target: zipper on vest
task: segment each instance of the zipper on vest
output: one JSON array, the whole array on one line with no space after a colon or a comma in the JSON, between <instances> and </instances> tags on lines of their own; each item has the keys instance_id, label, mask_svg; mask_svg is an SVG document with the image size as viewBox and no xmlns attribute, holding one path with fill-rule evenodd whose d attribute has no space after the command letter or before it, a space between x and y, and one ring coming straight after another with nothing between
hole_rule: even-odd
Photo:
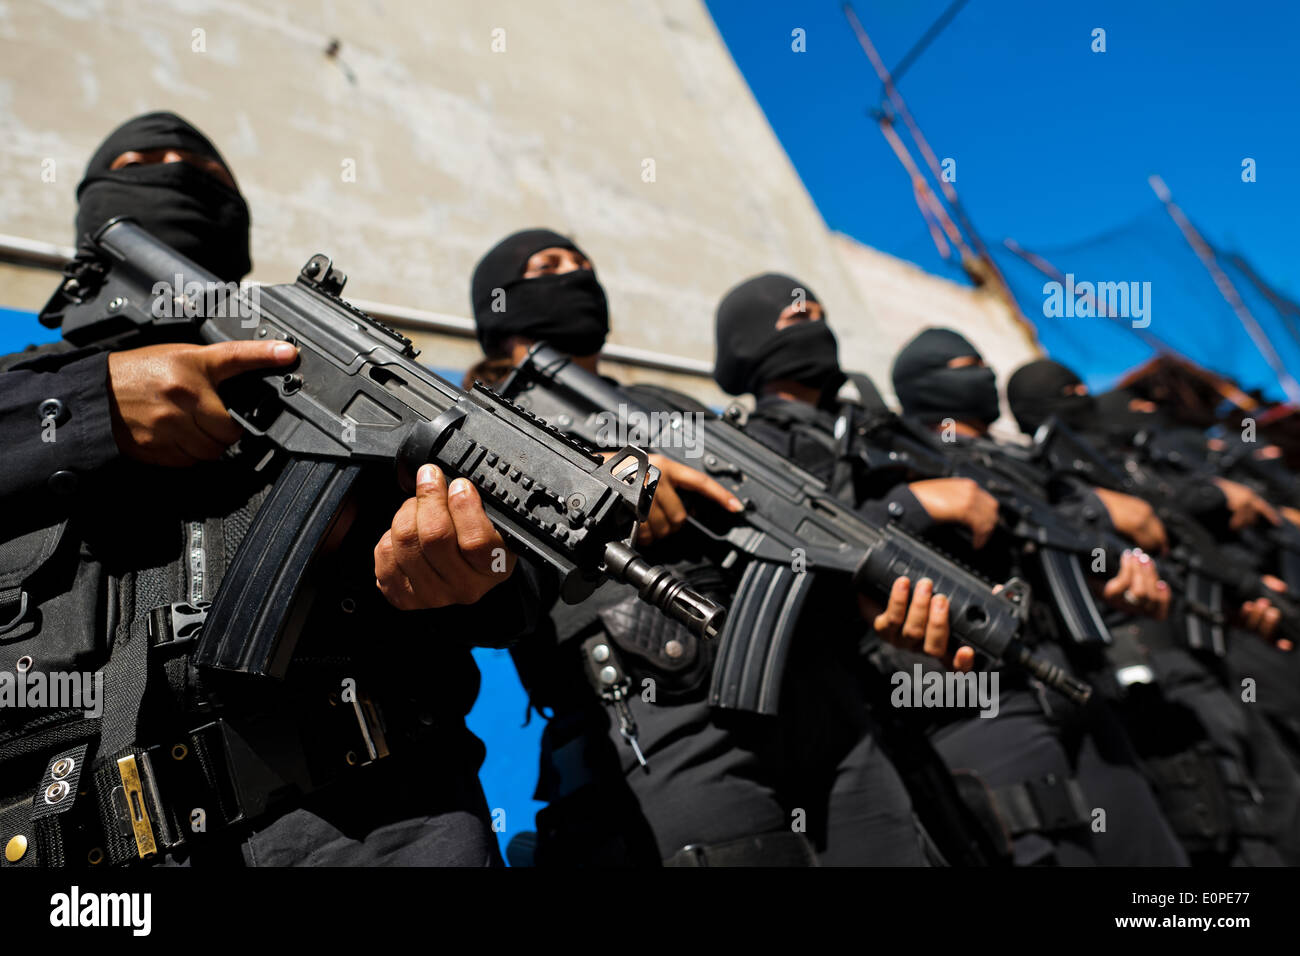
<instances>
[{"instance_id":1,"label":"zipper on vest","mask_svg":"<svg viewBox=\"0 0 1300 956\"><path fill-rule=\"evenodd\" d=\"M205 559L204 544L204 527L202 521L190 521L188 528L187 562L188 598L190 604L198 604L204 600Z\"/></svg>"}]
</instances>

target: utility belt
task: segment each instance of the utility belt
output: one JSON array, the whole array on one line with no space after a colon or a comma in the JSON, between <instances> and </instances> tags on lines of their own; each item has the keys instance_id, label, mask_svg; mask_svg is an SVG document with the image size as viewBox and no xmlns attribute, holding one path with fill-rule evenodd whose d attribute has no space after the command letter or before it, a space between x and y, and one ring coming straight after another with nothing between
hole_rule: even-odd
<instances>
[{"instance_id":1,"label":"utility belt","mask_svg":"<svg viewBox=\"0 0 1300 956\"><path fill-rule=\"evenodd\" d=\"M1014 852L1013 841L1026 835L1037 834L1050 838L1057 834L1084 831L1091 825L1092 815L1082 787L1076 779L1051 774L990 789L974 771L961 770L951 773L955 788L989 843L996 852L993 863L1010 863Z\"/></svg>"},{"instance_id":2,"label":"utility belt","mask_svg":"<svg viewBox=\"0 0 1300 956\"><path fill-rule=\"evenodd\" d=\"M407 754L443 729L429 713L414 713L414 705L384 709L360 687L322 679L305 700L301 691L266 713L173 714L152 722L145 742L117 755L99 753L98 719L82 718L86 728L64 727L60 737L84 739L51 755L30 794L0 808L0 844L6 849L0 868L16 865L45 867L122 865L138 862L155 863L177 851L194 850L236 837L260 818L300 802L303 798L360 773L395 750ZM168 617L166 605L151 615L149 669L186 665L184 655L166 656L167 649L185 643L151 625Z\"/></svg>"},{"instance_id":3,"label":"utility belt","mask_svg":"<svg viewBox=\"0 0 1300 956\"><path fill-rule=\"evenodd\" d=\"M1212 744L1203 742L1178 754L1146 760L1150 778L1163 812L1184 845L1191 852L1229 853L1237 839L1257 837L1267 839L1271 834L1262 810L1262 795L1236 759L1215 754Z\"/></svg>"},{"instance_id":4,"label":"utility belt","mask_svg":"<svg viewBox=\"0 0 1300 956\"><path fill-rule=\"evenodd\" d=\"M1092 818L1082 787L1074 777L1061 777L1050 773L1042 777L1002 786L989 791L989 796L998 818L1009 835L1013 838L1029 833L1054 833L1087 827Z\"/></svg>"},{"instance_id":5,"label":"utility belt","mask_svg":"<svg viewBox=\"0 0 1300 956\"><path fill-rule=\"evenodd\" d=\"M293 805L391 755L377 708L370 700L356 708L339 703L339 720L318 729L315 754L304 749L298 727L281 721L258 721L248 727L220 717L96 768L94 743L80 745L51 756L31 798L0 810L0 840L6 845L6 867L15 864L45 867L119 865L138 862L155 863L170 853L207 846L239 834L261 817ZM13 859L21 845L27 852Z\"/></svg>"}]
</instances>

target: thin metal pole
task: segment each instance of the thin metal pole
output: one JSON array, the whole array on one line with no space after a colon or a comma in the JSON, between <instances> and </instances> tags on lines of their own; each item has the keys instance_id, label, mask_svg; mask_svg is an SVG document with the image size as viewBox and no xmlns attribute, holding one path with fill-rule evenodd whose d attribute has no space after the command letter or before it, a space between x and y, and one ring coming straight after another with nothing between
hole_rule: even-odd
<instances>
[{"instance_id":1,"label":"thin metal pole","mask_svg":"<svg viewBox=\"0 0 1300 956\"><path fill-rule=\"evenodd\" d=\"M974 255L965 242L959 230L930 188L924 176L894 128L892 119L882 112L878 117L879 128L901 164L910 176L917 205L930 228L936 247L943 258L950 259L951 253L943 237L945 232L952 244L956 245L963 257Z\"/></svg>"},{"instance_id":2,"label":"thin metal pole","mask_svg":"<svg viewBox=\"0 0 1300 956\"><path fill-rule=\"evenodd\" d=\"M475 324L473 318L360 299L351 299L352 304L378 319L401 329L423 333L469 339L475 338ZM602 358L620 364L706 378L712 378L713 363L703 359L671 355L637 347L612 344L606 345L601 354ZM73 248L0 233L0 263L60 272L76 252Z\"/></svg>"},{"instance_id":3,"label":"thin metal pole","mask_svg":"<svg viewBox=\"0 0 1300 956\"><path fill-rule=\"evenodd\" d=\"M963 228L970 234L972 243L981 255L988 255L980 237L962 208L955 189L943 176L940 162L924 136L902 97L895 80L885 65L861 22L848 2L842 6L864 52L872 64L883 85L885 97L903 120L946 198L962 222Z\"/></svg>"},{"instance_id":4,"label":"thin metal pole","mask_svg":"<svg viewBox=\"0 0 1300 956\"><path fill-rule=\"evenodd\" d=\"M1024 315L1008 283L961 204L955 189L943 176L939 161L909 110L898 89L896 83L849 2L844 2L843 10L862 48L883 84L885 97L903 120L939 186L974 248L976 256L995 281L995 286L1014 317L1030 337L1031 344L1038 345L1035 328Z\"/></svg>"}]
</instances>

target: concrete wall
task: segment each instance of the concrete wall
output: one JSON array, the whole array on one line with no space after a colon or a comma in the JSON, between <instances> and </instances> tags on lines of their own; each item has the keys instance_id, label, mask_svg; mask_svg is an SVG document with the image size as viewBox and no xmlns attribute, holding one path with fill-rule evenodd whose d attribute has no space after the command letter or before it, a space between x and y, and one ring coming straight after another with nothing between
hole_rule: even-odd
<instances>
[{"instance_id":1,"label":"concrete wall","mask_svg":"<svg viewBox=\"0 0 1300 956\"><path fill-rule=\"evenodd\" d=\"M90 154L105 133L130 114L161 108L182 113L211 135L230 163L253 209L253 279L286 282L312 252L325 251L351 276L348 292L358 298L466 316L469 276L474 262L496 239L516 228L543 224L571 233L594 259L610 295L616 343L696 358L711 357L713 306L731 284L755 272L778 268L804 279L830 307L849 363L886 380L891 349L914 324L971 316L991 343L1011 328L1005 315L977 294L830 235L698 0L575 0L559 4L407 0L314 3L307 0L0 0L0 233L70 244L75 185ZM0 267L0 304L37 308L52 285L48 277ZM468 341L427 337L421 342L434 365L466 365L476 353ZM699 378L676 381L710 401L720 396ZM332 37L341 41L337 58L324 54Z\"/></svg>"},{"instance_id":2,"label":"concrete wall","mask_svg":"<svg viewBox=\"0 0 1300 956\"><path fill-rule=\"evenodd\" d=\"M990 290L961 285L936 276L838 233L831 241L857 289L866 311L843 330L848 354L863 361L861 367L868 370L887 399L893 396L889 372L896 351L921 329L932 325L957 329L978 348L988 364L997 371L1000 389L1013 370L1042 354L1027 328L1013 319L1004 301ZM1003 396L1004 424L1019 432L1007 409ZM838 331L844 324L838 313L829 316Z\"/></svg>"}]
</instances>

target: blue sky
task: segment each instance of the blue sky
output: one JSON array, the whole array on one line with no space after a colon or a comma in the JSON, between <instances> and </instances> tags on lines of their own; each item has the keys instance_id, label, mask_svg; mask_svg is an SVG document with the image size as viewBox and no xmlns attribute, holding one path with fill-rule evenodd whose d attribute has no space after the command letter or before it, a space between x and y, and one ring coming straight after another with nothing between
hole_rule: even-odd
<instances>
[{"instance_id":1,"label":"blue sky","mask_svg":"<svg viewBox=\"0 0 1300 956\"><path fill-rule=\"evenodd\" d=\"M1300 216L1300 136L1297 110L1300 5L1280 2L1211 3L1198 0L1065 3L1054 0L972 0L902 79L900 89L938 156L957 159L957 188L967 210L990 245L1010 235L1029 248L1048 248L1099 234L1130 221L1155 205L1146 176L1160 172L1186 212L1211 241L1239 251L1285 293L1300 295L1293 231ZM880 85L836 1L706 0L723 38L829 226L936 272L944 271L915 206L907 178L867 111L878 103ZM884 60L892 68L946 7L949 0L858 1L854 7ZM1242 183L1240 164L1246 156L1257 161L1257 182ZM1091 52L1092 30L1106 29L1106 53ZM791 51L791 30L806 32L807 52Z\"/></svg>"}]
</instances>

